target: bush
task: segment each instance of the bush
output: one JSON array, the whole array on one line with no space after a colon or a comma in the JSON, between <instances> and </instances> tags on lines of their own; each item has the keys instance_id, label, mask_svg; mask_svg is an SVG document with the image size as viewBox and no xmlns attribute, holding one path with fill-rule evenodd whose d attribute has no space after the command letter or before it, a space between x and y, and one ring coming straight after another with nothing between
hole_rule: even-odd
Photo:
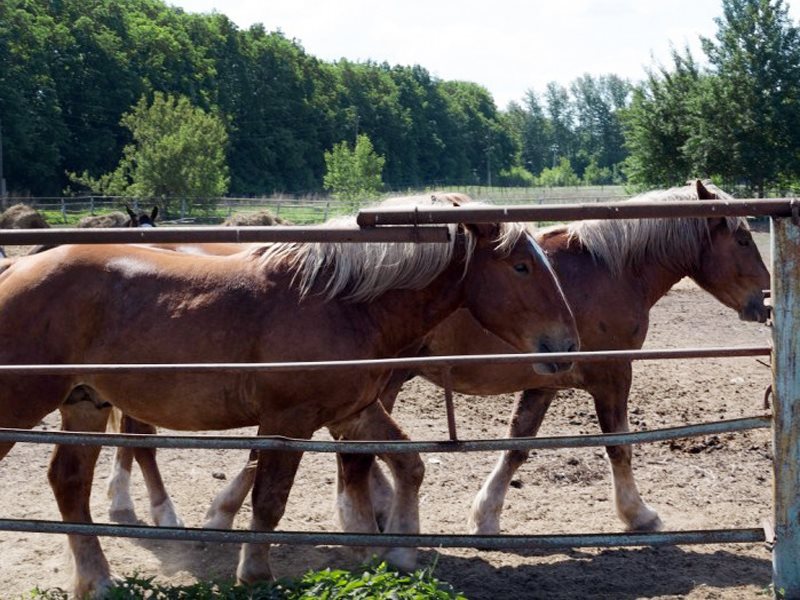
<instances>
[{"instance_id":1,"label":"bush","mask_svg":"<svg viewBox=\"0 0 800 600\"><path fill-rule=\"evenodd\" d=\"M433 567L418 570L409 574L404 574L390 568L384 563L372 563L354 571L324 569L323 571L311 572L296 580L283 580L251 586L241 586L223 582L200 582L186 586L166 586L154 583L154 578L128 577L118 586L110 590L106 596L110 600L279 600L309 600L321 598L416 600L466 600L465 596L454 591L451 585L441 582L432 576ZM60 589L42 590L37 588L30 595L31 600L67 600L67 594Z\"/></svg>"}]
</instances>

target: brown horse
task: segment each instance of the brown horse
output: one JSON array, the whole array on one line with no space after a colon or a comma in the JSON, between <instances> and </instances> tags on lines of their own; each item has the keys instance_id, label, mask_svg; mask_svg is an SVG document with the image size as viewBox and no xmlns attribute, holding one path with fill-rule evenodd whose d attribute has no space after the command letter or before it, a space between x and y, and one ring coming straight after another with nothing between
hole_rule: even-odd
<instances>
[{"instance_id":1,"label":"brown horse","mask_svg":"<svg viewBox=\"0 0 800 600\"><path fill-rule=\"evenodd\" d=\"M646 338L650 308L686 275L724 304L737 311L743 320L764 322L768 316L761 291L769 287L769 275L744 219L660 219L578 222L540 232L537 239L551 259L576 318L584 351L640 349ZM521 391L510 420L509 438L535 435L558 389L580 388L592 394L601 430L606 433L628 432L627 404L632 378L631 362L578 363L570 372L546 378L521 365L469 366L451 370L453 389L464 394L493 395ZM429 333L417 353L439 355L508 353L511 349L504 341L484 330L468 311L458 310ZM611 465L616 512L628 530L657 530L663 525L657 513L642 501L631 469L631 446L606 447ZM495 468L475 498L469 520L472 533L494 534L500 531L500 513L512 476L528 457L527 451L503 451ZM244 469L217 497L210 508L207 526L229 528L253 481L253 469ZM656 201L730 198L725 192L697 181L694 185L651 192L635 199ZM395 372L380 397L390 413L402 383L419 374L441 386L441 371L424 369L414 372ZM393 491L376 464L370 482L378 522L385 520ZM352 499L341 492L337 504L343 522Z\"/></svg>"},{"instance_id":2,"label":"brown horse","mask_svg":"<svg viewBox=\"0 0 800 600\"><path fill-rule=\"evenodd\" d=\"M705 219L656 219L579 222L541 232L537 239L552 261L576 317L584 351L641 349L647 335L650 308L682 278L687 276L727 306L737 311L742 320L764 322L769 318L762 291L770 286L769 275L744 219L709 218ZM515 366L502 366L452 370L454 388L460 392L484 395L522 390L513 411L508 432L509 438L535 435L558 389L576 388L586 390L593 398L600 427L604 433L628 432L627 404L632 378L631 362L579 363L571 372L546 381ZM611 465L616 512L628 530L657 530L663 525L657 513L642 501L631 469L631 446L606 447ZM490 534L500 532L499 520L506 492L513 476L527 458L527 451L501 452L498 463L475 498L469 520L472 533ZM509 348L502 340L485 332L465 311L458 311L436 328L426 339L425 350L433 354L503 352ZM694 185L652 192L635 199L656 201L731 198L725 192L697 181ZM437 372L422 372L425 377L439 384ZM394 399L385 398L390 410Z\"/></svg>"},{"instance_id":3,"label":"brown horse","mask_svg":"<svg viewBox=\"0 0 800 600\"><path fill-rule=\"evenodd\" d=\"M382 358L403 353L460 306L468 308L479 322L518 351L565 351L577 348L575 323L551 266L524 227L518 224L451 226L450 244L324 244L280 243L225 257L200 257L150 248L123 246L65 246L14 261L0 276L0 364L85 363L256 362ZM407 437L376 400L390 373L383 369L330 372L221 374L96 375L0 376L0 426L30 428L55 409L61 410L62 430L104 431L111 405L145 423L183 430L223 429L257 425L259 435L278 435L306 439L324 425L341 438L398 440ZM63 519L69 522L91 522L89 496L99 447L56 446L47 474ZM264 451L258 455L252 501L254 530L273 531L282 515L302 452ZM392 470L396 492L386 531L411 534L419 530L418 493L425 467L417 455L384 455ZM68 539L75 566L74 594L101 594L113 578L96 536L70 535ZM243 544L237 575L240 582L270 579L269 544ZM355 531L377 531L369 495L355 513L366 520L353 525ZM406 568L414 564L414 549L390 549L386 559ZM78 384L91 391L76 401L66 401ZM10 451L14 443L1 443L0 459ZM553 372L563 369L552 364L543 367Z\"/></svg>"}]
</instances>

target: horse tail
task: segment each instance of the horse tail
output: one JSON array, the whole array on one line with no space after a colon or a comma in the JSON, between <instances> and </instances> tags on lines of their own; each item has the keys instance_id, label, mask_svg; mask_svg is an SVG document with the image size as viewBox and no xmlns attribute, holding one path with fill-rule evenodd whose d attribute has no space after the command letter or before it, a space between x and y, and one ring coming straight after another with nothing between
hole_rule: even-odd
<instances>
[{"instance_id":1,"label":"horse tail","mask_svg":"<svg viewBox=\"0 0 800 600\"><path fill-rule=\"evenodd\" d=\"M121 410L113 406L109 416L107 427L107 431L118 433L122 432L121 431L123 414Z\"/></svg>"}]
</instances>

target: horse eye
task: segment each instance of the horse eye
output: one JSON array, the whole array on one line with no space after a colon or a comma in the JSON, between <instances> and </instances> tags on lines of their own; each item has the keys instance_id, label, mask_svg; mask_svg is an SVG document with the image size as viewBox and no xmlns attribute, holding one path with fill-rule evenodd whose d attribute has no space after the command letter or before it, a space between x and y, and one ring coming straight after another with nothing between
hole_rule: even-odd
<instances>
[{"instance_id":1,"label":"horse eye","mask_svg":"<svg viewBox=\"0 0 800 600\"><path fill-rule=\"evenodd\" d=\"M737 240L737 241L740 246L747 246L750 244L750 240L747 238L741 238Z\"/></svg>"},{"instance_id":2,"label":"horse eye","mask_svg":"<svg viewBox=\"0 0 800 600\"><path fill-rule=\"evenodd\" d=\"M529 269L527 264L523 263L516 263L513 268L516 272L520 273L525 274L529 273Z\"/></svg>"}]
</instances>

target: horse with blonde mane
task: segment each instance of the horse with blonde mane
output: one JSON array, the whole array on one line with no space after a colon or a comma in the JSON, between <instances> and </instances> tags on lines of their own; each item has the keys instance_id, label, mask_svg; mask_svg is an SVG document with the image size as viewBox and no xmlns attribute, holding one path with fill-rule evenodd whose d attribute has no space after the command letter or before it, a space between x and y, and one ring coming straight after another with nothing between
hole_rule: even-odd
<instances>
[{"instance_id":1,"label":"horse with blonde mane","mask_svg":"<svg viewBox=\"0 0 800 600\"><path fill-rule=\"evenodd\" d=\"M227 256L196 256L150 248L119 245L65 246L17 260L0 273L0 363L154 363L311 361L394 357L414 346L434 327L459 307L466 307L483 326L520 352L575 350L578 338L573 318L551 266L524 227L518 224L451 225L449 244L384 244L278 243ZM308 439L320 427L328 427L336 437L355 440L399 440L407 437L376 399L391 373L384 369L292 373L175 373L149 376L96 374L92 375L0 376L0 427L31 428L56 408L61 412L63 431L104 431L112 405L143 423L183 430L225 429L257 425L259 434ZM92 522L89 499L98 448L57 444L47 474L64 522ZM254 475L252 530L272 531L282 516L302 451L259 451ZM384 455L393 472L395 491L385 531L412 534L419 531L418 494L425 467L417 454ZM103 594L113 579L96 535L68 535L69 547L75 566L74 595ZM243 544L236 576L243 584L271 578L269 544ZM378 531L368 493L353 511L353 531ZM410 569L417 555L414 549L394 548L385 552L386 560ZM92 393L66 401L77 385ZM13 448L13 442L0 443L0 459Z\"/></svg>"},{"instance_id":2,"label":"horse with blonde mane","mask_svg":"<svg viewBox=\"0 0 800 600\"><path fill-rule=\"evenodd\" d=\"M576 317L582 348L587 351L640 349L644 343L649 325L649 311L678 281L687 276L727 306L738 312L742 320L764 322L769 317L762 290L769 288L769 275L744 218L663 219L584 221L540 231L536 239L549 256ZM601 430L605 433L628 432L627 403L632 380L632 367L629 361L580 362L571 371L546 377L521 365L474 365L451 368L451 384L456 392L474 395L491 395L520 392L510 420L508 437L535 436L558 389L580 388L592 395ZM488 354L514 351L507 343L482 327L468 311L458 310L433 329L415 351L424 355ZM617 514L627 530L658 530L663 524L656 511L643 502L633 476L630 445L606 447L611 466L613 495ZM517 450L502 452L495 467L474 500L468 526L472 533L491 535L500 532L500 515L512 477L528 457L528 451ZM253 482L253 472L251 463L212 501L206 526L228 528ZM731 197L714 186L697 181L693 185L650 192L634 199L656 201L726 199ZM386 521L393 492L390 484L375 463L368 484L379 524ZM441 372L434 368L394 372L380 398L389 413L404 382L418 374L441 386ZM350 504L352 487L340 489L337 503L342 513Z\"/></svg>"}]
</instances>

